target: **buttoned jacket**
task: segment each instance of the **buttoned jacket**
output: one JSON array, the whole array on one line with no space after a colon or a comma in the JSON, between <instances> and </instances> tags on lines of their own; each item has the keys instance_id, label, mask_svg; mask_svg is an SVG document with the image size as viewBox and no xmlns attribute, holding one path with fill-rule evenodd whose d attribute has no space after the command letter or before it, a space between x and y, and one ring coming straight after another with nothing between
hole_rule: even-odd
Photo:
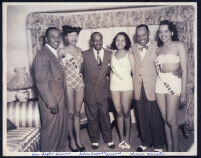
<instances>
[{"instance_id":1,"label":"buttoned jacket","mask_svg":"<svg viewBox=\"0 0 201 158\"><path fill-rule=\"evenodd\" d=\"M38 96L40 107L41 108L50 108L54 106L58 105L60 110L66 107L64 79L64 74L62 66L56 56L51 52L49 48L45 45L41 50L39 50L33 62L33 66L34 76L35 81L38 92Z\"/></svg>"},{"instance_id":2,"label":"buttoned jacket","mask_svg":"<svg viewBox=\"0 0 201 158\"><path fill-rule=\"evenodd\" d=\"M98 102L102 102L107 101L109 94L109 81L107 77L108 73L109 75L110 68L111 56L111 52L104 50L104 54L103 58L102 65L101 69L98 68L98 64L94 54L93 49L88 49L90 50L87 50L82 53L83 57L83 63L82 67L84 83L85 83L85 92L84 101L88 103L89 104L94 104Z\"/></svg>"},{"instance_id":3,"label":"buttoned jacket","mask_svg":"<svg viewBox=\"0 0 201 158\"><path fill-rule=\"evenodd\" d=\"M133 80L134 87L135 99L138 100L140 99L141 91L142 84L143 84L145 91L146 96L149 101L152 101L156 100L155 95L155 88L157 75L154 63L154 59L155 60L157 56L156 53L157 47L157 43L154 41L150 41L150 43L148 47L148 49L142 61L139 48L140 45L138 44L137 43L132 46L130 50L134 54L135 62L134 81Z\"/></svg>"}]
</instances>

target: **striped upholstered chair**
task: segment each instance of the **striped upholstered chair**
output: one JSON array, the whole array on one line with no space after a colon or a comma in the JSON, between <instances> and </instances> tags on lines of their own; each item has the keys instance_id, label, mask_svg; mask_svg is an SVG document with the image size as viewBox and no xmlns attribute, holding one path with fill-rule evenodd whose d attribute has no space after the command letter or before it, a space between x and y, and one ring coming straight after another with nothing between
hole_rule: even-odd
<instances>
[{"instance_id":1,"label":"striped upholstered chair","mask_svg":"<svg viewBox=\"0 0 201 158\"><path fill-rule=\"evenodd\" d=\"M11 122L17 126L17 129L11 130L7 132L7 147L8 151L15 152L36 152L40 150L40 121L40 116L39 112L38 101L33 101L21 102L16 101L12 102L8 102L7 105L7 117ZM80 124L85 126L87 122L87 118L85 112L84 106L82 106L81 113Z\"/></svg>"},{"instance_id":2,"label":"striped upholstered chair","mask_svg":"<svg viewBox=\"0 0 201 158\"><path fill-rule=\"evenodd\" d=\"M39 113L38 102L36 101L29 101L22 103L23 102L13 101L15 102L11 102L7 103L7 117L11 122L17 126L17 128L12 130L7 131L7 150L11 152L35 152L39 151L40 147L40 117Z\"/></svg>"}]
</instances>

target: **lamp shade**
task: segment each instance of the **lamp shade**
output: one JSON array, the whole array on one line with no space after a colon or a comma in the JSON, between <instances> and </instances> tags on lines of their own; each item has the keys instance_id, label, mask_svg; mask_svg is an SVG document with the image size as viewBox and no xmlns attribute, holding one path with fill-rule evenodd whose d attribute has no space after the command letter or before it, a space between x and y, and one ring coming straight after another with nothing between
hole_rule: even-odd
<instances>
[{"instance_id":1,"label":"lamp shade","mask_svg":"<svg viewBox=\"0 0 201 158\"><path fill-rule=\"evenodd\" d=\"M31 77L25 72L26 68L27 67L17 67L16 69L15 67L13 71L16 73L14 75L10 80L7 85L7 89L12 91L13 90L17 90L31 88L33 85L33 81Z\"/></svg>"}]
</instances>

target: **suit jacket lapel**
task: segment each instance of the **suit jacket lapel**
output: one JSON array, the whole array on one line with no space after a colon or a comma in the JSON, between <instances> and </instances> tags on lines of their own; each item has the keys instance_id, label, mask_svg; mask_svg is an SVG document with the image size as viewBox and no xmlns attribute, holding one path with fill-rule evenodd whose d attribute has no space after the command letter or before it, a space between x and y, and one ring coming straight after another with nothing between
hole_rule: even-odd
<instances>
[{"instance_id":1,"label":"suit jacket lapel","mask_svg":"<svg viewBox=\"0 0 201 158\"><path fill-rule=\"evenodd\" d=\"M109 54L105 53L105 49L103 52L104 53L103 56L102 66L100 70L101 73L101 71L105 65L106 63L105 62L108 57L108 55ZM90 52L91 56L92 62L94 61L94 66L96 64L98 66L97 60L96 60L93 49L91 49L91 54Z\"/></svg>"},{"instance_id":2,"label":"suit jacket lapel","mask_svg":"<svg viewBox=\"0 0 201 158\"><path fill-rule=\"evenodd\" d=\"M136 52L136 58L139 63L142 63L142 61L139 49L139 45L137 43ZM134 50L134 52L135 52L135 51Z\"/></svg>"},{"instance_id":3,"label":"suit jacket lapel","mask_svg":"<svg viewBox=\"0 0 201 158\"><path fill-rule=\"evenodd\" d=\"M97 61L95 57L93 49L90 49L89 57L90 59L89 60L92 64L93 65L96 67L96 65L98 65ZM98 66L97 67L98 69Z\"/></svg>"},{"instance_id":4,"label":"suit jacket lapel","mask_svg":"<svg viewBox=\"0 0 201 158\"><path fill-rule=\"evenodd\" d=\"M147 58L148 60L152 49L152 45L150 40L150 44L148 45L148 49L143 59L143 61L147 60Z\"/></svg>"},{"instance_id":5,"label":"suit jacket lapel","mask_svg":"<svg viewBox=\"0 0 201 158\"><path fill-rule=\"evenodd\" d=\"M101 71L104 66L105 68L106 63L107 64L106 60L108 57L108 53L104 52L106 51L104 49L103 61L102 62L102 66Z\"/></svg>"},{"instance_id":6,"label":"suit jacket lapel","mask_svg":"<svg viewBox=\"0 0 201 158\"><path fill-rule=\"evenodd\" d=\"M63 69L61 64L60 63L59 59L51 52L49 48L45 46L45 51L51 59L55 66L57 66L60 73L63 74Z\"/></svg>"},{"instance_id":7,"label":"suit jacket lapel","mask_svg":"<svg viewBox=\"0 0 201 158\"><path fill-rule=\"evenodd\" d=\"M104 49L103 61L102 62L102 66L99 73L99 77L98 78L102 76L103 74L102 75L103 71L104 73L105 67L108 67L108 60L107 62L109 55L109 54L105 52L105 51Z\"/></svg>"}]
</instances>

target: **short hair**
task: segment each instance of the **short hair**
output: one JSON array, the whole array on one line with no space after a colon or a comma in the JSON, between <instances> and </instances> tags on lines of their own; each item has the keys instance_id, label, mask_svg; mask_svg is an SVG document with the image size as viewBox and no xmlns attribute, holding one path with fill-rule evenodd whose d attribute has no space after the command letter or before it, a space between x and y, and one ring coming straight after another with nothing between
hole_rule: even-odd
<instances>
[{"instance_id":1,"label":"short hair","mask_svg":"<svg viewBox=\"0 0 201 158\"><path fill-rule=\"evenodd\" d=\"M100 34L102 37L103 38L102 34L99 32L93 32L90 37L90 40L93 41L93 38L95 34Z\"/></svg>"},{"instance_id":2,"label":"short hair","mask_svg":"<svg viewBox=\"0 0 201 158\"><path fill-rule=\"evenodd\" d=\"M73 27L69 25L66 25L62 26L62 28L64 37L65 36L69 33L75 32L79 34L82 29L83 28L77 27Z\"/></svg>"},{"instance_id":3,"label":"short hair","mask_svg":"<svg viewBox=\"0 0 201 158\"><path fill-rule=\"evenodd\" d=\"M46 30L45 34L47 38L47 35L48 37L49 31L54 30L58 30L60 33L60 30L56 27L50 27Z\"/></svg>"},{"instance_id":4,"label":"short hair","mask_svg":"<svg viewBox=\"0 0 201 158\"><path fill-rule=\"evenodd\" d=\"M111 45L111 49L116 50L114 49L118 49L115 42L116 42L116 40L117 36L122 35L125 37L125 43L126 41L125 49L128 50L131 46L131 41L128 35L124 32L119 32L114 38Z\"/></svg>"},{"instance_id":5,"label":"short hair","mask_svg":"<svg viewBox=\"0 0 201 158\"><path fill-rule=\"evenodd\" d=\"M166 20L164 20L160 22L159 26L162 25L167 25L169 30L174 33L173 34L171 37L172 41L179 41L177 29L175 25L174 26L173 22ZM159 47L164 45L163 44L163 43L159 37L157 44Z\"/></svg>"},{"instance_id":6,"label":"short hair","mask_svg":"<svg viewBox=\"0 0 201 158\"><path fill-rule=\"evenodd\" d=\"M137 30L138 29L142 27L145 27L148 32L149 32L149 28L148 25L144 24L141 24L136 27L136 32Z\"/></svg>"}]
</instances>

